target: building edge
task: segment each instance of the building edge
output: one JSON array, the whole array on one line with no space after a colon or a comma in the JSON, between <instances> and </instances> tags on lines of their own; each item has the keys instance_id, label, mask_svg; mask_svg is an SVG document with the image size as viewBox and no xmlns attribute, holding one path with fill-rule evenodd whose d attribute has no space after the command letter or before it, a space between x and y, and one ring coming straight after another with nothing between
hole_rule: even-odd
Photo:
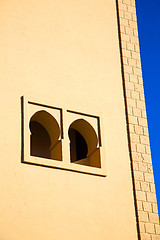
<instances>
[{"instance_id":1,"label":"building edge","mask_svg":"<svg viewBox=\"0 0 160 240\"><path fill-rule=\"evenodd\" d=\"M135 0L116 0L119 38L121 61L121 68L123 81L124 95L126 111L126 117L128 133L128 137L131 165L133 185L133 189L135 204L135 209L137 224L138 240L160 240L160 229L156 196L153 172L150 148L148 129L144 93L141 64L138 33L136 11Z\"/></svg>"}]
</instances>

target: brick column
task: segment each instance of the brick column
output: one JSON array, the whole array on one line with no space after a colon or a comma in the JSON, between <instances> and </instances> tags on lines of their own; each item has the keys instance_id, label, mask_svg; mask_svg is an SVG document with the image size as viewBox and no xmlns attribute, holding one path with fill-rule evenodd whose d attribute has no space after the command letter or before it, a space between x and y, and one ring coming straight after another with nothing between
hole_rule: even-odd
<instances>
[{"instance_id":1,"label":"brick column","mask_svg":"<svg viewBox=\"0 0 160 240\"><path fill-rule=\"evenodd\" d=\"M119 31L122 62L122 72L124 80L124 88L126 99L126 108L128 124L128 130L130 145L131 159L132 163L133 177L135 192L136 207L139 232L139 239L144 240L160 240L160 230L155 189L151 157L147 123L143 84L141 66L138 35L136 13L135 0L117 0L117 5L119 20Z\"/></svg>"}]
</instances>

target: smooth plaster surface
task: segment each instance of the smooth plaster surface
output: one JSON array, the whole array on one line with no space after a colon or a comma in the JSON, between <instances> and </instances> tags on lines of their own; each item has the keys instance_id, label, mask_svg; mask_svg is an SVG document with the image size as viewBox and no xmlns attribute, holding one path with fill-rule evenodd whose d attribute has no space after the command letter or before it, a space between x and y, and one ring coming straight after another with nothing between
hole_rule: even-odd
<instances>
[{"instance_id":1,"label":"smooth plaster surface","mask_svg":"<svg viewBox=\"0 0 160 240\"><path fill-rule=\"evenodd\" d=\"M1 91L0 98L1 106L0 117L1 121L0 130L1 159L0 176L0 189L1 193L0 202L0 240L30 240L34 239L45 240L80 239L95 240L104 240L108 239L117 240L136 240L137 238L130 165L127 139L125 113L120 61L115 1L111 0L53 0L41 0L37 1L11 0L6 1L2 0L0 4L0 73ZM56 169L22 164L21 159L21 111L20 98L24 94L41 103L97 115L101 117L102 147L105 152L105 161L107 169L107 177L102 177ZM66 122L64 126L64 137L68 138L68 127ZM66 145L65 152L69 151Z\"/></svg>"}]
</instances>

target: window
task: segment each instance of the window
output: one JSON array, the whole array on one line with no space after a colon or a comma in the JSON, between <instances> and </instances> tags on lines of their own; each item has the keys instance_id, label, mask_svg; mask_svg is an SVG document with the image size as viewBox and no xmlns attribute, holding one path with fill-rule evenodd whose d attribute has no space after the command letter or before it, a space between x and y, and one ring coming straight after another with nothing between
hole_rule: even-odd
<instances>
[{"instance_id":1,"label":"window","mask_svg":"<svg viewBox=\"0 0 160 240\"><path fill-rule=\"evenodd\" d=\"M100 162L100 150L101 149L97 148L98 142L98 138L96 133L94 129L86 120L82 119L77 119L79 120L76 120L71 124L69 128L70 148L70 158L72 163L73 163L90 166L95 167L101 167Z\"/></svg>"},{"instance_id":2,"label":"window","mask_svg":"<svg viewBox=\"0 0 160 240\"><path fill-rule=\"evenodd\" d=\"M51 159L58 160L62 160L62 147L61 140L59 140L60 134L60 128L56 120L52 115L47 112L43 110L44 111L39 111L37 112L31 117L29 126L30 126L31 135L30 138L30 155L33 156L41 157Z\"/></svg>"},{"instance_id":3,"label":"window","mask_svg":"<svg viewBox=\"0 0 160 240\"><path fill-rule=\"evenodd\" d=\"M22 101L22 163L32 164L46 167L50 167L69 170L77 172L81 172L95 175L106 176L106 171L104 153L101 142L100 119L98 116L88 114L69 110L49 105L37 103L38 102L26 100L23 96Z\"/></svg>"}]
</instances>

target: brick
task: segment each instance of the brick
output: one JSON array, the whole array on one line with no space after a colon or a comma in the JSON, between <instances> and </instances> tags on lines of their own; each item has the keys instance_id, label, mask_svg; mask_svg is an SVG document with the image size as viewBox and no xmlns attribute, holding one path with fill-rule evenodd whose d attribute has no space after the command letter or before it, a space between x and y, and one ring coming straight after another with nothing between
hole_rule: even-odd
<instances>
[{"instance_id":1,"label":"brick","mask_svg":"<svg viewBox=\"0 0 160 240\"><path fill-rule=\"evenodd\" d=\"M137 60L129 58L128 61L129 65L135 67L137 66ZM130 50L130 48L126 48L129 50ZM133 46L134 46L134 45L133 44Z\"/></svg>"},{"instance_id":2,"label":"brick","mask_svg":"<svg viewBox=\"0 0 160 240\"><path fill-rule=\"evenodd\" d=\"M160 225L156 225L155 223L155 228L156 234L160 235Z\"/></svg>"},{"instance_id":3,"label":"brick","mask_svg":"<svg viewBox=\"0 0 160 240\"><path fill-rule=\"evenodd\" d=\"M146 147L146 152L147 154L151 154L150 148L151 147L146 145L145 149Z\"/></svg>"},{"instance_id":4,"label":"brick","mask_svg":"<svg viewBox=\"0 0 160 240\"><path fill-rule=\"evenodd\" d=\"M133 99L135 99L139 100L139 93L134 91L131 91L131 95Z\"/></svg>"},{"instance_id":5,"label":"brick","mask_svg":"<svg viewBox=\"0 0 160 240\"><path fill-rule=\"evenodd\" d=\"M150 192L145 193L147 194L147 201L154 203L156 203L157 202L156 195L157 194Z\"/></svg>"},{"instance_id":6,"label":"brick","mask_svg":"<svg viewBox=\"0 0 160 240\"><path fill-rule=\"evenodd\" d=\"M119 8L119 16L122 18L124 18L124 10L120 10Z\"/></svg>"},{"instance_id":7,"label":"brick","mask_svg":"<svg viewBox=\"0 0 160 240\"><path fill-rule=\"evenodd\" d=\"M149 154L142 154L143 162L150 163L151 163L151 155Z\"/></svg>"},{"instance_id":8,"label":"brick","mask_svg":"<svg viewBox=\"0 0 160 240\"><path fill-rule=\"evenodd\" d=\"M149 220L151 223L155 223L159 224L159 221L158 214L154 213L148 213L149 215Z\"/></svg>"},{"instance_id":9,"label":"brick","mask_svg":"<svg viewBox=\"0 0 160 240\"><path fill-rule=\"evenodd\" d=\"M160 235L152 235L152 240L160 240Z\"/></svg>"},{"instance_id":10,"label":"brick","mask_svg":"<svg viewBox=\"0 0 160 240\"><path fill-rule=\"evenodd\" d=\"M130 0L123 0L123 3L128 4L130 4Z\"/></svg>"},{"instance_id":11,"label":"brick","mask_svg":"<svg viewBox=\"0 0 160 240\"><path fill-rule=\"evenodd\" d=\"M128 114L132 116L133 114L133 109L132 111L133 108L129 106L128 106L127 110ZM131 131L133 134L134 130L132 131L132 127L130 130L130 133ZM134 129L134 125L130 125L133 127Z\"/></svg>"},{"instance_id":12,"label":"brick","mask_svg":"<svg viewBox=\"0 0 160 240\"><path fill-rule=\"evenodd\" d=\"M143 211L138 211L139 220L143 222L148 222L148 213L147 213Z\"/></svg>"},{"instance_id":13,"label":"brick","mask_svg":"<svg viewBox=\"0 0 160 240\"><path fill-rule=\"evenodd\" d=\"M153 175L153 171L152 164L148 164L148 173L152 173Z\"/></svg>"},{"instance_id":14,"label":"brick","mask_svg":"<svg viewBox=\"0 0 160 240\"><path fill-rule=\"evenodd\" d=\"M145 102L145 98L144 93L140 93L140 99L141 101Z\"/></svg>"},{"instance_id":15,"label":"brick","mask_svg":"<svg viewBox=\"0 0 160 240\"><path fill-rule=\"evenodd\" d=\"M125 81L128 82L130 81L130 75L129 74L124 72Z\"/></svg>"},{"instance_id":16,"label":"brick","mask_svg":"<svg viewBox=\"0 0 160 240\"><path fill-rule=\"evenodd\" d=\"M128 106L135 107L136 107L136 100L132 98L131 100L131 98L127 98L127 100Z\"/></svg>"},{"instance_id":17,"label":"brick","mask_svg":"<svg viewBox=\"0 0 160 240\"><path fill-rule=\"evenodd\" d=\"M146 110L142 110L142 116L143 118L147 118L146 115ZM142 97L141 96L143 96L143 94L140 94L140 100L141 99L142 101Z\"/></svg>"},{"instance_id":18,"label":"brick","mask_svg":"<svg viewBox=\"0 0 160 240\"><path fill-rule=\"evenodd\" d=\"M121 39L124 41L128 42L129 40L129 35L125 34L121 34ZM124 53L123 52L123 54L124 54ZM130 52L130 54L131 54L131 53Z\"/></svg>"},{"instance_id":19,"label":"brick","mask_svg":"<svg viewBox=\"0 0 160 240\"><path fill-rule=\"evenodd\" d=\"M147 234L148 233L155 233L154 224L150 223L146 223L145 226Z\"/></svg>"},{"instance_id":20,"label":"brick","mask_svg":"<svg viewBox=\"0 0 160 240\"><path fill-rule=\"evenodd\" d=\"M135 134L130 134L131 141L137 143L141 142L139 140L139 135Z\"/></svg>"},{"instance_id":21,"label":"brick","mask_svg":"<svg viewBox=\"0 0 160 240\"><path fill-rule=\"evenodd\" d=\"M120 32L125 34L125 27L121 25L120 30Z\"/></svg>"},{"instance_id":22,"label":"brick","mask_svg":"<svg viewBox=\"0 0 160 240\"><path fill-rule=\"evenodd\" d=\"M148 172L148 165L146 163L140 162L139 165L139 171Z\"/></svg>"},{"instance_id":23,"label":"brick","mask_svg":"<svg viewBox=\"0 0 160 240\"><path fill-rule=\"evenodd\" d=\"M143 127L141 126L135 125L135 133L140 135L143 134L144 130L143 132Z\"/></svg>"},{"instance_id":24,"label":"brick","mask_svg":"<svg viewBox=\"0 0 160 240\"><path fill-rule=\"evenodd\" d=\"M141 240L151 240L151 235L147 233L142 233L141 236Z\"/></svg>"},{"instance_id":25,"label":"brick","mask_svg":"<svg viewBox=\"0 0 160 240\"><path fill-rule=\"evenodd\" d=\"M137 84L133 85L135 86L135 91L142 93L144 92L143 87L143 85Z\"/></svg>"},{"instance_id":26,"label":"brick","mask_svg":"<svg viewBox=\"0 0 160 240\"><path fill-rule=\"evenodd\" d=\"M135 133L134 129L134 125L130 124L129 127L130 134L131 133ZM132 107L129 107L128 111L129 109L129 113L132 113Z\"/></svg>"},{"instance_id":27,"label":"brick","mask_svg":"<svg viewBox=\"0 0 160 240\"><path fill-rule=\"evenodd\" d=\"M137 152L136 143L131 142L131 148L132 152Z\"/></svg>"},{"instance_id":28,"label":"brick","mask_svg":"<svg viewBox=\"0 0 160 240\"><path fill-rule=\"evenodd\" d=\"M133 108L133 115L139 117L141 117L141 109Z\"/></svg>"},{"instance_id":29,"label":"brick","mask_svg":"<svg viewBox=\"0 0 160 240\"><path fill-rule=\"evenodd\" d=\"M137 180L135 180L135 189L137 190L141 190L141 186L139 181Z\"/></svg>"},{"instance_id":30,"label":"brick","mask_svg":"<svg viewBox=\"0 0 160 240\"><path fill-rule=\"evenodd\" d=\"M136 29L137 27L137 23L135 21L131 20L129 20L129 26Z\"/></svg>"},{"instance_id":31,"label":"brick","mask_svg":"<svg viewBox=\"0 0 160 240\"><path fill-rule=\"evenodd\" d=\"M127 98L131 98L131 90L126 90L126 96Z\"/></svg>"},{"instance_id":32,"label":"brick","mask_svg":"<svg viewBox=\"0 0 160 240\"><path fill-rule=\"evenodd\" d=\"M144 118L140 118L139 116L138 121L138 122L140 126L144 126L144 127L148 126L147 121L148 120Z\"/></svg>"},{"instance_id":33,"label":"brick","mask_svg":"<svg viewBox=\"0 0 160 240\"><path fill-rule=\"evenodd\" d=\"M131 54L133 59L135 59L139 60L140 58L140 54L136 52L132 51L132 53Z\"/></svg>"},{"instance_id":34,"label":"brick","mask_svg":"<svg viewBox=\"0 0 160 240\"><path fill-rule=\"evenodd\" d=\"M122 49L126 49L127 47L126 41L121 41L122 47ZM124 62L124 58L123 56L123 60Z\"/></svg>"},{"instance_id":35,"label":"brick","mask_svg":"<svg viewBox=\"0 0 160 240\"><path fill-rule=\"evenodd\" d=\"M123 49L123 57L125 57L130 58L131 54L130 50L127 49ZM128 66L129 68L128 70L126 64L124 67L124 71L127 73L131 74L133 72L132 67Z\"/></svg>"},{"instance_id":36,"label":"brick","mask_svg":"<svg viewBox=\"0 0 160 240\"><path fill-rule=\"evenodd\" d=\"M152 207L153 213L157 213L158 215L157 201L156 203L152 203Z\"/></svg>"},{"instance_id":37,"label":"brick","mask_svg":"<svg viewBox=\"0 0 160 240\"><path fill-rule=\"evenodd\" d=\"M124 12L124 18L127 19L132 20L132 14L128 12Z\"/></svg>"},{"instance_id":38,"label":"brick","mask_svg":"<svg viewBox=\"0 0 160 240\"><path fill-rule=\"evenodd\" d=\"M126 89L133 90L135 89L134 83L130 82L127 82L125 83Z\"/></svg>"},{"instance_id":39,"label":"brick","mask_svg":"<svg viewBox=\"0 0 160 240\"><path fill-rule=\"evenodd\" d=\"M153 175L153 172L152 165L148 163L148 173L152 175Z\"/></svg>"},{"instance_id":40,"label":"brick","mask_svg":"<svg viewBox=\"0 0 160 240\"><path fill-rule=\"evenodd\" d=\"M127 42L127 49L133 51L134 51L134 44L132 43ZM136 65L136 61L135 60L135 64L134 67Z\"/></svg>"},{"instance_id":41,"label":"brick","mask_svg":"<svg viewBox=\"0 0 160 240\"><path fill-rule=\"evenodd\" d=\"M130 36L130 39L131 43L138 44L139 44L139 41L137 37L135 36ZM137 59L139 60L140 59L140 55L138 53L137 55ZM134 55L134 54L133 53L133 55Z\"/></svg>"},{"instance_id":42,"label":"brick","mask_svg":"<svg viewBox=\"0 0 160 240\"><path fill-rule=\"evenodd\" d=\"M135 7L135 0L129 0L131 1L131 5Z\"/></svg>"},{"instance_id":43,"label":"brick","mask_svg":"<svg viewBox=\"0 0 160 240\"><path fill-rule=\"evenodd\" d=\"M129 27L125 27L125 31L127 35L134 35L133 28Z\"/></svg>"},{"instance_id":44,"label":"brick","mask_svg":"<svg viewBox=\"0 0 160 240\"><path fill-rule=\"evenodd\" d=\"M137 68L133 68L133 73L138 76L141 76L142 74L142 73L141 69Z\"/></svg>"},{"instance_id":45,"label":"brick","mask_svg":"<svg viewBox=\"0 0 160 240\"><path fill-rule=\"evenodd\" d=\"M142 76L138 76L138 82L139 84L143 85L143 81Z\"/></svg>"},{"instance_id":46,"label":"brick","mask_svg":"<svg viewBox=\"0 0 160 240\"><path fill-rule=\"evenodd\" d=\"M150 191L155 193L155 184L153 183L149 183L150 185Z\"/></svg>"},{"instance_id":47,"label":"brick","mask_svg":"<svg viewBox=\"0 0 160 240\"><path fill-rule=\"evenodd\" d=\"M147 127L143 127L143 134L147 136L149 136L148 132L148 128Z\"/></svg>"},{"instance_id":48,"label":"brick","mask_svg":"<svg viewBox=\"0 0 160 240\"><path fill-rule=\"evenodd\" d=\"M145 109L145 102L143 101L139 101L141 100L137 101L137 107L141 109Z\"/></svg>"},{"instance_id":49,"label":"brick","mask_svg":"<svg viewBox=\"0 0 160 240\"><path fill-rule=\"evenodd\" d=\"M128 65L128 58L127 57L123 57L123 63L126 65Z\"/></svg>"},{"instance_id":50,"label":"brick","mask_svg":"<svg viewBox=\"0 0 160 240\"><path fill-rule=\"evenodd\" d=\"M134 176L136 180L144 181L144 177L143 172L135 171L134 172Z\"/></svg>"},{"instance_id":51,"label":"brick","mask_svg":"<svg viewBox=\"0 0 160 240\"><path fill-rule=\"evenodd\" d=\"M127 5L122 3L117 4L119 5L119 10L123 10L126 11L127 9Z\"/></svg>"},{"instance_id":52,"label":"brick","mask_svg":"<svg viewBox=\"0 0 160 240\"><path fill-rule=\"evenodd\" d=\"M132 20L136 22L137 22L137 19L136 14L132 13Z\"/></svg>"},{"instance_id":53,"label":"brick","mask_svg":"<svg viewBox=\"0 0 160 240\"><path fill-rule=\"evenodd\" d=\"M140 136L140 142L143 144L149 145L150 144L149 141L149 137L147 136Z\"/></svg>"},{"instance_id":54,"label":"brick","mask_svg":"<svg viewBox=\"0 0 160 240\"><path fill-rule=\"evenodd\" d=\"M141 222L139 223L140 231L141 233L145 233L145 223Z\"/></svg>"},{"instance_id":55,"label":"brick","mask_svg":"<svg viewBox=\"0 0 160 240\"><path fill-rule=\"evenodd\" d=\"M153 174L149 173L144 173L145 181L154 183L154 179Z\"/></svg>"},{"instance_id":56,"label":"brick","mask_svg":"<svg viewBox=\"0 0 160 240\"><path fill-rule=\"evenodd\" d=\"M141 153L145 153L145 145L139 144L137 144L137 152Z\"/></svg>"},{"instance_id":57,"label":"brick","mask_svg":"<svg viewBox=\"0 0 160 240\"><path fill-rule=\"evenodd\" d=\"M129 106L127 109L129 115L133 115L133 111L132 110L133 108ZM130 132L133 133L134 133L134 125L131 125L130 128Z\"/></svg>"},{"instance_id":58,"label":"brick","mask_svg":"<svg viewBox=\"0 0 160 240\"><path fill-rule=\"evenodd\" d=\"M137 76L133 75L130 75L130 82L137 83L138 83L138 79Z\"/></svg>"},{"instance_id":59,"label":"brick","mask_svg":"<svg viewBox=\"0 0 160 240\"><path fill-rule=\"evenodd\" d=\"M129 116L129 123L133 124L137 124L138 120L137 122L137 117L133 116Z\"/></svg>"},{"instance_id":60,"label":"brick","mask_svg":"<svg viewBox=\"0 0 160 240\"><path fill-rule=\"evenodd\" d=\"M128 5L128 11L132 13L136 13L136 11L135 7L134 7L130 5Z\"/></svg>"},{"instance_id":61,"label":"brick","mask_svg":"<svg viewBox=\"0 0 160 240\"><path fill-rule=\"evenodd\" d=\"M134 161L133 162L133 169L137 171L139 170L139 163Z\"/></svg>"},{"instance_id":62,"label":"brick","mask_svg":"<svg viewBox=\"0 0 160 240\"><path fill-rule=\"evenodd\" d=\"M138 30L137 29L133 29L133 35L138 37Z\"/></svg>"},{"instance_id":63,"label":"brick","mask_svg":"<svg viewBox=\"0 0 160 240\"><path fill-rule=\"evenodd\" d=\"M135 51L139 53L140 53L140 51L139 44L136 44L135 47ZM137 65L140 66L141 69L141 61L139 60Z\"/></svg>"},{"instance_id":64,"label":"brick","mask_svg":"<svg viewBox=\"0 0 160 240\"><path fill-rule=\"evenodd\" d=\"M141 65L141 61L140 60L136 60L136 63L137 67L142 69ZM136 51L139 52L139 48L137 48L137 45L135 45L135 49L138 49Z\"/></svg>"},{"instance_id":65,"label":"brick","mask_svg":"<svg viewBox=\"0 0 160 240\"><path fill-rule=\"evenodd\" d=\"M120 24L124 26L129 26L129 20L128 19L120 18Z\"/></svg>"},{"instance_id":66,"label":"brick","mask_svg":"<svg viewBox=\"0 0 160 240\"><path fill-rule=\"evenodd\" d=\"M133 160L138 161L142 161L143 159L141 153L134 152L136 153L132 153L132 156Z\"/></svg>"},{"instance_id":67,"label":"brick","mask_svg":"<svg viewBox=\"0 0 160 240\"><path fill-rule=\"evenodd\" d=\"M137 203L138 210L141 211L143 210L142 203L143 202L138 200Z\"/></svg>"},{"instance_id":68,"label":"brick","mask_svg":"<svg viewBox=\"0 0 160 240\"><path fill-rule=\"evenodd\" d=\"M142 191L136 191L136 196L137 200L144 201L146 201L146 193Z\"/></svg>"},{"instance_id":69,"label":"brick","mask_svg":"<svg viewBox=\"0 0 160 240\"><path fill-rule=\"evenodd\" d=\"M149 192L150 190L150 184L147 182L141 182L141 187L142 191Z\"/></svg>"},{"instance_id":70,"label":"brick","mask_svg":"<svg viewBox=\"0 0 160 240\"><path fill-rule=\"evenodd\" d=\"M132 74L133 73L133 69L132 66L126 65L124 65L124 71L127 73ZM126 49L125 51L127 51ZM125 56L125 55L124 54L124 56Z\"/></svg>"},{"instance_id":71,"label":"brick","mask_svg":"<svg viewBox=\"0 0 160 240\"><path fill-rule=\"evenodd\" d=\"M152 206L150 202L143 202L143 208L145 212L152 212Z\"/></svg>"}]
</instances>

